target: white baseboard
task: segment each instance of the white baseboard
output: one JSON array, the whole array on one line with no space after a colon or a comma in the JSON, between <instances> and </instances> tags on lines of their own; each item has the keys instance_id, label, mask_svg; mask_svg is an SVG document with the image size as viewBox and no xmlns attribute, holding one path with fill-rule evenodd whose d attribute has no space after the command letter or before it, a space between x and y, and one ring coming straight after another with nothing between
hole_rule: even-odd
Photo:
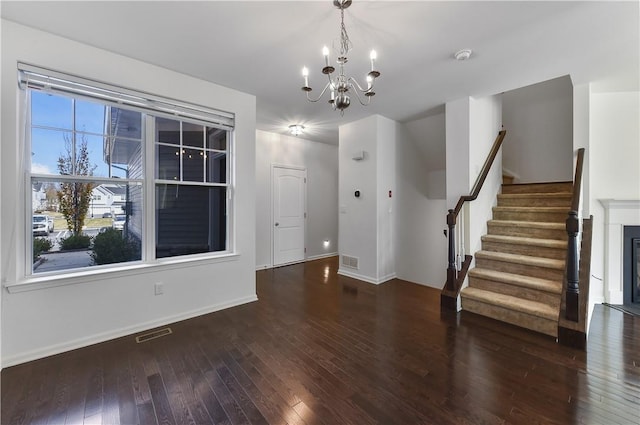
<instances>
[{"instance_id":1,"label":"white baseboard","mask_svg":"<svg viewBox=\"0 0 640 425\"><path fill-rule=\"evenodd\" d=\"M336 256L338 256L338 252L331 252L333 253L328 253L311 256L307 257L305 261L312 261L320 259L328 258Z\"/></svg>"},{"instance_id":2,"label":"white baseboard","mask_svg":"<svg viewBox=\"0 0 640 425\"><path fill-rule=\"evenodd\" d=\"M279 267L296 264L303 262L315 261L316 260L338 256L337 251L332 253L322 254L318 255L310 256L302 260L284 264L276 266ZM274 268L273 264L265 264L256 266L256 271L264 270Z\"/></svg>"},{"instance_id":3,"label":"white baseboard","mask_svg":"<svg viewBox=\"0 0 640 425\"><path fill-rule=\"evenodd\" d=\"M123 328L106 332L89 337L77 339L15 355L2 359L2 366L7 367L35 360L73 350L114 339L135 334L147 330L203 315L248 303L253 302L258 300L257 295L254 295L236 299L195 310L170 316Z\"/></svg>"},{"instance_id":4,"label":"white baseboard","mask_svg":"<svg viewBox=\"0 0 640 425\"><path fill-rule=\"evenodd\" d=\"M337 274L367 282L373 284L377 285L388 281L396 278L396 274L394 273L385 276L377 279L367 276L363 275L347 270L340 268L337 273Z\"/></svg>"},{"instance_id":5,"label":"white baseboard","mask_svg":"<svg viewBox=\"0 0 640 425\"><path fill-rule=\"evenodd\" d=\"M516 179L518 181L520 180L520 176L512 171L508 169L503 166L502 169L502 174L513 178L515 183Z\"/></svg>"},{"instance_id":6,"label":"white baseboard","mask_svg":"<svg viewBox=\"0 0 640 425\"><path fill-rule=\"evenodd\" d=\"M397 276L395 272L382 277L378 278L378 283L383 283L393 279L397 278Z\"/></svg>"}]
</instances>

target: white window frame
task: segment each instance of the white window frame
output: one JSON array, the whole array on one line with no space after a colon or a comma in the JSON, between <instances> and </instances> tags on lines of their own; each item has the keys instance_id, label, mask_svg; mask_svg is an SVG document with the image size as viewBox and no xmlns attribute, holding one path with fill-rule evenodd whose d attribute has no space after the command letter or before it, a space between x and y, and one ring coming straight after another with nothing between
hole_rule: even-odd
<instances>
[{"instance_id":1,"label":"white window frame","mask_svg":"<svg viewBox=\"0 0 640 425\"><path fill-rule=\"evenodd\" d=\"M189 257L197 258L202 257L209 257L213 254L226 255L235 253L235 243L232 230L235 216L233 206L234 170L233 153L234 149L235 131L229 130L227 134L227 148L225 152L227 156L226 183L196 182L184 180L182 175L184 170L181 163L179 180L157 179L155 175L155 162L151 161L154 166L149 172L153 177L145 180L150 180L151 187L147 187L147 199L152 199L153 225L151 229L152 233L147 236L147 240L153 240L153 245L147 247L147 258L154 258L156 262L161 263L170 262L180 258ZM156 194L156 184L162 184L205 187L227 187L226 205L227 215L226 233L225 237L227 249L223 251L216 251L207 253L193 254L172 257L156 258L157 228L155 220ZM154 117L160 117L205 126L221 128L220 126L187 118L178 118L165 115L148 115L149 121L146 130L151 132L152 136L146 150L147 158L155 158L155 150L158 145L155 139L156 130ZM192 148L182 144L182 124L180 128L181 135L180 148Z\"/></svg>"},{"instance_id":2,"label":"white window frame","mask_svg":"<svg viewBox=\"0 0 640 425\"><path fill-rule=\"evenodd\" d=\"M20 107L26 118L22 138L25 144L25 183L23 196L25 196L24 217L25 258L23 282L28 283L38 283L61 278L69 278L71 284L78 278L94 276L98 278L105 273L122 272L159 265L180 267L191 262L218 261L237 256L235 249L235 210L234 206L235 180L235 114L125 88L26 64L18 63L18 84L26 94ZM31 193L33 180L47 181L82 180L113 183L114 179L108 177L88 176L69 176L42 174L32 174L30 169L31 159L27 154L31 152L31 103L30 90L48 90L55 94L91 100L99 103L143 112L142 148L141 152L144 177L140 179L118 179L118 182L143 184L143 202L141 261L130 262L38 273L33 273L32 256L32 232L31 227L32 197ZM225 130L227 134L227 183L197 183L198 186L222 186L227 188L225 250L160 258L156 258L155 184L166 182L155 178L155 117L167 118ZM183 181L170 181L171 184L190 184Z\"/></svg>"}]
</instances>

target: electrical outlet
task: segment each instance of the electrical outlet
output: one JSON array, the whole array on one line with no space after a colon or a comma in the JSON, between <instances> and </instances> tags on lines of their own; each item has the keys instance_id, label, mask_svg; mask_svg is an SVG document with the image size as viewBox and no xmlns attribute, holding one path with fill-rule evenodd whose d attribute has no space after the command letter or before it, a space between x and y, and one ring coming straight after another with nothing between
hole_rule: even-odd
<instances>
[{"instance_id":1,"label":"electrical outlet","mask_svg":"<svg viewBox=\"0 0 640 425\"><path fill-rule=\"evenodd\" d=\"M163 284L162 282L158 282L154 284L155 295L162 295L163 293Z\"/></svg>"}]
</instances>

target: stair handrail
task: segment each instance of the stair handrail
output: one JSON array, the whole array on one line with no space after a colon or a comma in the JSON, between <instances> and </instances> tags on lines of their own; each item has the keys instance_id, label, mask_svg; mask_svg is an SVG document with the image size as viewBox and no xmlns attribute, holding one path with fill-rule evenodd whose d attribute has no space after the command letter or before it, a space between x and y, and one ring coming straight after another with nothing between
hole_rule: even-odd
<instances>
[{"instance_id":1,"label":"stair handrail","mask_svg":"<svg viewBox=\"0 0 640 425\"><path fill-rule=\"evenodd\" d=\"M447 279L441 295L441 306L452 309L457 309L457 298L468 269L472 256L466 255L459 274L456 268L455 261L455 227L457 222L457 218L465 202L474 201L478 196L488 175L506 134L506 130L500 130L496 138L470 195L464 195L460 197L454 209L449 209L447 214L448 238L448 256Z\"/></svg>"},{"instance_id":2,"label":"stair handrail","mask_svg":"<svg viewBox=\"0 0 640 425\"><path fill-rule=\"evenodd\" d=\"M578 249L579 222L578 213L580 201L582 175L585 149L579 148L577 154L576 165L571 204L571 209L566 220L566 229L568 238L567 249L565 294L566 298L566 318L577 323L579 320L580 290L579 285L579 270Z\"/></svg>"},{"instance_id":3,"label":"stair handrail","mask_svg":"<svg viewBox=\"0 0 640 425\"><path fill-rule=\"evenodd\" d=\"M456 219L465 202L474 201L478 196L481 190L501 146L504 138L506 134L506 130L500 130L486 160L479 176L470 195L464 195L460 197L454 209L455 210L449 210L450 214L453 211Z\"/></svg>"}]
</instances>

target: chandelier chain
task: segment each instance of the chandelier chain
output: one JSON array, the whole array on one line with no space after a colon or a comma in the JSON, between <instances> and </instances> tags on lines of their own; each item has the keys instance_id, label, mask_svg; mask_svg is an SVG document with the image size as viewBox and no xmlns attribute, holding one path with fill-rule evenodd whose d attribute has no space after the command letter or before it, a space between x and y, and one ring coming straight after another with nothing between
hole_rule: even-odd
<instances>
[{"instance_id":1,"label":"chandelier chain","mask_svg":"<svg viewBox=\"0 0 640 425\"><path fill-rule=\"evenodd\" d=\"M351 44L344 22L344 9L345 8L341 7L341 29L340 52L341 56L346 58Z\"/></svg>"}]
</instances>

